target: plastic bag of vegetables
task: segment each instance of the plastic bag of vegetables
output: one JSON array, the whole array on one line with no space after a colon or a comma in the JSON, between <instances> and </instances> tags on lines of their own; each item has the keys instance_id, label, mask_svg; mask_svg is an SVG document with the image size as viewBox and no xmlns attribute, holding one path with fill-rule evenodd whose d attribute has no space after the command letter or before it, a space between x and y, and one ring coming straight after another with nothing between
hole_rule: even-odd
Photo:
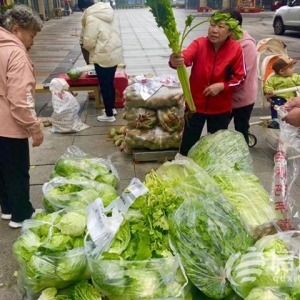
<instances>
[{"instance_id":1,"label":"plastic bag of vegetables","mask_svg":"<svg viewBox=\"0 0 300 300\"><path fill-rule=\"evenodd\" d=\"M246 227L253 237L256 240L265 235L277 233L274 223L280 218L271 207L269 200L269 193L265 190L260 181L255 175L241 170L236 170L228 168L227 172L213 175L212 177L217 183L225 195L241 218Z\"/></svg>"},{"instance_id":2,"label":"plastic bag of vegetables","mask_svg":"<svg viewBox=\"0 0 300 300\"><path fill-rule=\"evenodd\" d=\"M226 273L231 285L236 292L244 298L250 296L250 292L255 288L263 288L278 287L282 290L294 295L296 300L300 295L299 253L300 245L300 232L296 231L291 231L287 232L281 232L274 235L266 236L257 241L254 246L249 248L246 252L238 252L230 257L226 264Z\"/></svg>"},{"instance_id":3,"label":"plastic bag of vegetables","mask_svg":"<svg viewBox=\"0 0 300 300\"><path fill-rule=\"evenodd\" d=\"M127 126L135 128L144 128L149 129L154 127L157 123L158 122L157 115L156 111L154 110L143 108L125 108L123 115L123 118L128 121Z\"/></svg>"},{"instance_id":4,"label":"plastic bag of vegetables","mask_svg":"<svg viewBox=\"0 0 300 300\"><path fill-rule=\"evenodd\" d=\"M81 77L82 73L81 71L76 68L73 68L71 69L66 73L67 75L70 79L71 80L77 80Z\"/></svg>"},{"instance_id":5,"label":"plastic bag of vegetables","mask_svg":"<svg viewBox=\"0 0 300 300\"><path fill-rule=\"evenodd\" d=\"M235 170L243 170L247 172L253 172L252 159L248 147L242 134L238 132L230 130L220 130L215 133L204 136L192 147L188 153L188 157L194 160L194 161L211 175L215 174L226 173L229 167Z\"/></svg>"},{"instance_id":6,"label":"plastic bag of vegetables","mask_svg":"<svg viewBox=\"0 0 300 300\"><path fill-rule=\"evenodd\" d=\"M252 243L252 239L238 215L213 179L200 167L196 163L189 159L178 156L176 160L164 163L157 171L164 181L172 182L176 192L185 199L176 211L169 217L170 235L171 242L180 257L187 275L191 282L206 295L214 299L222 299L231 293L232 290L225 274L225 265L227 260L230 256L238 251L245 251Z\"/></svg>"},{"instance_id":7,"label":"plastic bag of vegetables","mask_svg":"<svg viewBox=\"0 0 300 300\"><path fill-rule=\"evenodd\" d=\"M287 293L280 291L280 289L276 287L271 288L267 287L265 288L254 288L245 299L246 300L292 300L294 299L287 294Z\"/></svg>"},{"instance_id":8,"label":"plastic bag of vegetables","mask_svg":"<svg viewBox=\"0 0 300 300\"><path fill-rule=\"evenodd\" d=\"M66 208L74 208L72 209L84 208L94 201L97 198L101 197L105 207L111 202L118 197L117 191L113 186L95 181L89 180L84 177L72 179L68 179L64 177L55 177L44 184L42 188L43 192L43 197L42 201L45 208L48 212L52 212L60 210Z\"/></svg>"},{"instance_id":9,"label":"plastic bag of vegetables","mask_svg":"<svg viewBox=\"0 0 300 300\"><path fill-rule=\"evenodd\" d=\"M112 186L116 187L119 181L119 177L118 173L116 169L113 165L110 160L101 158L91 157L87 154L82 151L77 147L72 145L68 147L65 153L58 160L55 165L53 174L51 174L51 178L56 176L60 176L67 177L76 174L83 176L89 179L108 184Z\"/></svg>"},{"instance_id":10,"label":"plastic bag of vegetables","mask_svg":"<svg viewBox=\"0 0 300 300\"><path fill-rule=\"evenodd\" d=\"M29 296L34 295L39 292L48 287L62 288L81 280L90 278L90 273L88 267L84 246L84 237L87 227L87 218L85 212L81 210L75 211L70 211L63 210L51 214L41 213L36 215L35 219L32 219L24 221L21 234L13 245L13 254L19 265L18 276L18 284L21 290Z\"/></svg>"},{"instance_id":11,"label":"plastic bag of vegetables","mask_svg":"<svg viewBox=\"0 0 300 300\"><path fill-rule=\"evenodd\" d=\"M184 106L183 104L179 104L179 105L167 108L162 108L157 110L157 114L159 122L163 129L171 133L177 131L181 132L183 130L184 124Z\"/></svg>"},{"instance_id":12,"label":"plastic bag of vegetables","mask_svg":"<svg viewBox=\"0 0 300 300\"><path fill-rule=\"evenodd\" d=\"M172 107L184 102L183 98L183 94L181 88L168 87L164 86L160 88L153 94L145 99L143 97L144 83L134 83L126 88L124 91L125 104L125 108L140 107L152 109L157 109L165 107Z\"/></svg>"},{"instance_id":13,"label":"plastic bag of vegetables","mask_svg":"<svg viewBox=\"0 0 300 300\"><path fill-rule=\"evenodd\" d=\"M128 149L147 149L154 150L171 149L173 148L178 149L180 145L181 141L182 133L180 132L176 132L170 133L163 130L160 126L156 126L152 129L147 130L145 129L126 129L125 143Z\"/></svg>"}]
</instances>

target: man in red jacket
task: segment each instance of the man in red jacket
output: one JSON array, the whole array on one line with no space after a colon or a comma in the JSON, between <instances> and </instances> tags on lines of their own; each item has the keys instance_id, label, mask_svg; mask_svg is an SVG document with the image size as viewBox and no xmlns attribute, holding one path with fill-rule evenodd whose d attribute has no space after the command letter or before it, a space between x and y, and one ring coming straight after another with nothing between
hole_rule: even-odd
<instances>
[{"instance_id":1,"label":"man in red jacket","mask_svg":"<svg viewBox=\"0 0 300 300\"><path fill-rule=\"evenodd\" d=\"M182 141L180 151L181 155L187 155L189 150L200 138L205 122L207 122L207 132L214 133L219 130L228 128L232 106L233 92L242 85L246 75L246 70L244 60L243 51L240 45L230 37L234 33L236 40L242 36L242 32L237 20L233 18L228 14L224 14L217 12L212 16L208 32L208 36L199 38L195 40L180 54L170 54L170 66L176 68L184 64L192 67L190 79L190 83L191 91L196 108L196 112L187 121L184 128Z\"/></svg>"}]
</instances>

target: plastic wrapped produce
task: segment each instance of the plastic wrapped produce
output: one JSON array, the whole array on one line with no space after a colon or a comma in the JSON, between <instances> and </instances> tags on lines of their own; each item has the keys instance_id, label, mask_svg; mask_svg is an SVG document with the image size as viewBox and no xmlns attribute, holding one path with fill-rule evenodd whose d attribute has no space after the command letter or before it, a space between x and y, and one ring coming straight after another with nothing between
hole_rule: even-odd
<instances>
[{"instance_id":1,"label":"plastic wrapped produce","mask_svg":"<svg viewBox=\"0 0 300 300\"><path fill-rule=\"evenodd\" d=\"M91 157L87 154L82 151L76 146L69 146L67 150L59 159L55 164L54 171L51 177L59 176L68 177L73 176L76 174L83 176L89 179L104 183L109 184L115 187L118 185L119 177L117 171L113 165L109 160L101 158Z\"/></svg>"},{"instance_id":2,"label":"plastic wrapped produce","mask_svg":"<svg viewBox=\"0 0 300 300\"><path fill-rule=\"evenodd\" d=\"M206 295L214 299L222 299L231 293L231 288L225 274L225 265L227 260L230 256L238 251L245 251L253 242L251 237L241 220L239 216L213 179L200 167L194 161L179 156L176 160L164 163L157 171L164 181L173 182L174 190L185 199L178 209L173 213L169 219L171 241L175 249L179 255L187 275L191 282Z\"/></svg>"},{"instance_id":3,"label":"plastic wrapped produce","mask_svg":"<svg viewBox=\"0 0 300 300\"><path fill-rule=\"evenodd\" d=\"M247 172L253 172L252 162L252 158L249 151L249 148L244 139L243 135L238 132L230 130L220 130L215 133L204 136L191 148L188 154L188 157L192 158L194 161L211 175L227 172L228 167L237 170L243 170ZM223 171L222 167L225 168Z\"/></svg>"},{"instance_id":4,"label":"plastic wrapped produce","mask_svg":"<svg viewBox=\"0 0 300 300\"><path fill-rule=\"evenodd\" d=\"M144 128L149 129L154 127L158 122L157 114L155 110L148 109L144 108L126 108L124 113L123 114L123 118L128 121L127 126L135 128Z\"/></svg>"},{"instance_id":5,"label":"plastic wrapped produce","mask_svg":"<svg viewBox=\"0 0 300 300\"><path fill-rule=\"evenodd\" d=\"M299 255L300 243L300 231L290 231L288 232L283 232L261 238L251 247L246 252L238 252L230 257L226 264L226 273L231 285L237 293L243 297L250 297L250 292L255 288L278 288L291 294L297 299L300 295Z\"/></svg>"},{"instance_id":6,"label":"plastic wrapped produce","mask_svg":"<svg viewBox=\"0 0 300 300\"><path fill-rule=\"evenodd\" d=\"M76 179L69 179L62 177L55 177L48 182L44 183L42 190L43 190L43 204L45 208L48 212L52 212L60 210L66 208L74 208L72 209L84 208L94 201L97 198L101 197L105 206L118 197L117 191L110 185L98 182L84 178L84 176L82 180Z\"/></svg>"},{"instance_id":7,"label":"plastic wrapped produce","mask_svg":"<svg viewBox=\"0 0 300 300\"><path fill-rule=\"evenodd\" d=\"M18 276L18 284L22 291L29 296L34 295L48 287L62 288L81 280L90 278L90 273L88 267L84 246L84 236L86 232L87 225L85 212L80 210L76 211L69 211L63 210L51 214L41 213L36 215L35 219L32 219L24 221L21 234L13 246L13 254L19 265Z\"/></svg>"},{"instance_id":8,"label":"plastic wrapped produce","mask_svg":"<svg viewBox=\"0 0 300 300\"><path fill-rule=\"evenodd\" d=\"M127 148L132 149L148 149L153 150L170 149L174 148L178 149L180 145L181 141L182 133L180 132L168 133L170 132L163 131L161 127L157 126L152 129L148 130L136 129L126 129L125 143Z\"/></svg>"},{"instance_id":9,"label":"plastic wrapped produce","mask_svg":"<svg viewBox=\"0 0 300 300\"><path fill-rule=\"evenodd\" d=\"M294 299L287 294L287 293L280 291L280 289L276 287L271 288L265 287L267 288L254 288L245 299L246 300L292 300Z\"/></svg>"},{"instance_id":10,"label":"plastic wrapped produce","mask_svg":"<svg viewBox=\"0 0 300 300\"><path fill-rule=\"evenodd\" d=\"M183 94L181 88L161 86L158 90L154 91L144 91L145 85L141 83L136 83L129 86L124 90L125 104L125 108L142 107L152 109L157 109L165 107L172 107L184 102L183 98Z\"/></svg>"},{"instance_id":11,"label":"plastic wrapped produce","mask_svg":"<svg viewBox=\"0 0 300 300\"><path fill-rule=\"evenodd\" d=\"M238 171L228 168L228 171L221 174L213 175L213 178L217 183L234 208L239 214L246 227L253 237L256 240L265 235L269 234L273 234L277 232L274 223L278 220L279 216L271 207L269 200L269 193L264 188L257 177L253 174L243 171Z\"/></svg>"},{"instance_id":12,"label":"plastic wrapped produce","mask_svg":"<svg viewBox=\"0 0 300 300\"><path fill-rule=\"evenodd\" d=\"M162 108L158 110L157 109L157 114L159 122L163 129L170 133L177 131L181 132L183 130L184 124L184 106L183 104L181 105L174 106L172 107Z\"/></svg>"}]
</instances>

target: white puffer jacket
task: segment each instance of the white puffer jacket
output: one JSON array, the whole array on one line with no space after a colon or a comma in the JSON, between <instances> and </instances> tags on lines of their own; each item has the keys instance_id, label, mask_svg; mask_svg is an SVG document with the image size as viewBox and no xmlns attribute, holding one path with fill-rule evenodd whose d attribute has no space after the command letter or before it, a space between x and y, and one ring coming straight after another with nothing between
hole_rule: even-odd
<instances>
[{"instance_id":1,"label":"white puffer jacket","mask_svg":"<svg viewBox=\"0 0 300 300\"><path fill-rule=\"evenodd\" d=\"M100 2L84 10L82 21L82 30L80 40L80 42L83 46L90 54L90 63L94 63L98 64L102 67L112 67L121 63L123 59L121 39L119 29L114 20L114 12L109 3Z\"/></svg>"}]
</instances>

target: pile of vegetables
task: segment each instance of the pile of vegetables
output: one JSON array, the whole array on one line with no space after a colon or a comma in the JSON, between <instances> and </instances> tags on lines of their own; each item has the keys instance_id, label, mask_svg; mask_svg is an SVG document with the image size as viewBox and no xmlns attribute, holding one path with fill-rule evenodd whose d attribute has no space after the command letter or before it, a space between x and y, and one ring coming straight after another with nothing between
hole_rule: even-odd
<instances>
[{"instance_id":1,"label":"pile of vegetables","mask_svg":"<svg viewBox=\"0 0 300 300\"><path fill-rule=\"evenodd\" d=\"M95 181L89 180L85 177L82 177L78 175L73 175L70 179L62 177L55 177L48 182L43 184L43 199L42 199L44 207L48 212L52 212L60 210L64 208L74 208L72 209L84 208L94 201L97 198L101 198L105 206L106 206L111 202L118 197L117 191L113 186Z\"/></svg>"},{"instance_id":2,"label":"pile of vegetables","mask_svg":"<svg viewBox=\"0 0 300 300\"><path fill-rule=\"evenodd\" d=\"M222 299L230 294L232 290L225 274L225 265L227 260L230 256L238 251L245 251L252 243L252 239L245 228L238 215L212 178L201 168L191 160L181 158L171 162L167 162L156 171L165 181L171 182L177 193L185 200L178 209L169 217L170 235L171 241L176 251L179 255L187 275L191 282L206 295L215 299Z\"/></svg>"},{"instance_id":3,"label":"pile of vegetables","mask_svg":"<svg viewBox=\"0 0 300 300\"><path fill-rule=\"evenodd\" d=\"M88 252L88 258L91 269L93 282L95 286L111 299L129 300L142 299L156 299L176 298L182 296L185 291L184 289L187 284L187 280L179 265L178 257L174 257L169 244L168 235L169 230L168 219L168 215L175 210L183 202L183 198L176 195L172 186L162 181L155 171L151 171L146 177L144 184L149 190L148 193L136 199L127 213L109 248L105 252L94 254L92 251ZM191 295L189 294L183 299L191 299Z\"/></svg>"},{"instance_id":4,"label":"pile of vegetables","mask_svg":"<svg viewBox=\"0 0 300 300\"><path fill-rule=\"evenodd\" d=\"M26 220L23 225L22 232L16 241L13 246L13 254L19 265L18 276L18 284L21 289L29 295L34 295L48 287L63 288L71 284L81 280L90 278L90 274L87 262L84 246L84 237L86 233L86 224L87 218L84 211L67 211L63 210L58 212L50 214L42 213L36 215L35 219Z\"/></svg>"},{"instance_id":5,"label":"pile of vegetables","mask_svg":"<svg viewBox=\"0 0 300 300\"><path fill-rule=\"evenodd\" d=\"M242 134L235 131L227 130L221 130L213 134L204 136L192 147L187 156L192 158L197 164L205 169L217 183L240 217L247 229L256 240L265 235L275 233L276 231L274 224L279 217L270 205L268 192L264 188L257 177L252 172L252 158L247 145Z\"/></svg>"},{"instance_id":6,"label":"pile of vegetables","mask_svg":"<svg viewBox=\"0 0 300 300\"><path fill-rule=\"evenodd\" d=\"M244 298L249 299L268 299L263 297L263 295L272 294L277 294L272 289L280 289L280 291L290 294L296 299L300 298L299 255L299 247L300 245L299 232L282 232L274 235L266 236L257 241L253 247L249 248L247 252L238 252L230 257L227 263L226 268L227 276L236 292ZM283 296L274 297L274 299L285 299ZM270 292L267 290L272 288ZM260 294L260 298L256 296ZM290 299L287 295L286 299Z\"/></svg>"},{"instance_id":7,"label":"pile of vegetables","mask_svg":"<svg viewBox=\"0 0 300 300\"><path fill-rule=\"evenodd\" d=\"M53 287L45 289L41 294L38 300L100 300L102 299L99 291L91 284L86 280L83 280L67 289L67 291L62 294L58 294L58 293L57 289Z\"/></svg>"}]
</instances>

